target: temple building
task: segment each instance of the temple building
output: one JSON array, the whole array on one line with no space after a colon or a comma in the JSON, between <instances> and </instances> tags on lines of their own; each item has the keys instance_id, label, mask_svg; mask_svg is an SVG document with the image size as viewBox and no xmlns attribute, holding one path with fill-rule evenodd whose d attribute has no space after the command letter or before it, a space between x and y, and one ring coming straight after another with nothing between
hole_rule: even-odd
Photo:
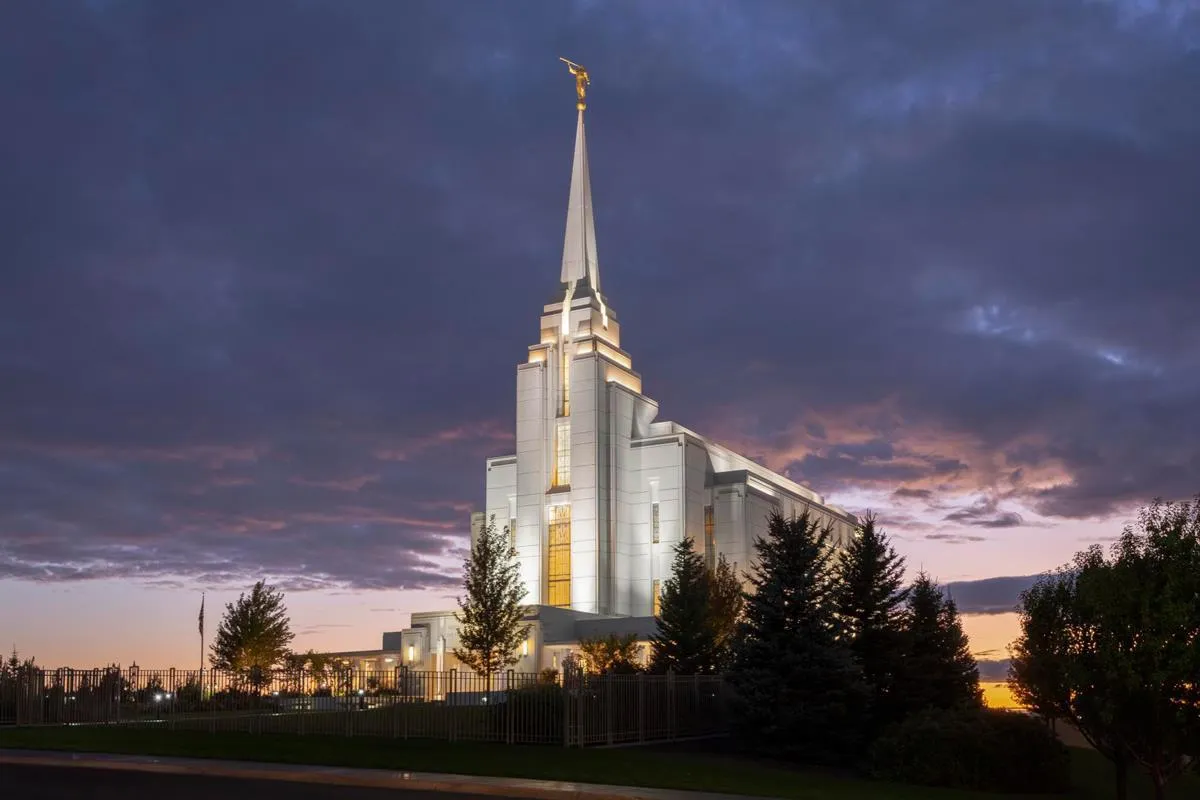
<instances>
[{"instance_id":1,"label":"temple building","mask_svg":"<svg viewBox=\"0 0 1200 800\"><path fill-rule=\"evenodd\" d=\"M809 489L674 422L659 419L659 405L643 392L643 380L622 344L619 316L602 291L585 134L585 104L581 87L561 270L552 300L542 308L536 340L516 370L516 453L487 459L485 507L472 515L472 542L489 517L509 532L528 594L530 633L516 671L556 667L582 636L634 633L644 642L653 631L661 587L670 574L673 546L683 537L690 537L711 568L721 553L741 570L751 563L754 539L763 534L772 510L788 516L809 512L830 524L841 543L853 533L854 518ZM452 611L414 614L409 629L386 635L388 651L404 664L423 669L449 669L457 665L450 651L457 643L457 625Z\"/></svg>"}]
</instances>

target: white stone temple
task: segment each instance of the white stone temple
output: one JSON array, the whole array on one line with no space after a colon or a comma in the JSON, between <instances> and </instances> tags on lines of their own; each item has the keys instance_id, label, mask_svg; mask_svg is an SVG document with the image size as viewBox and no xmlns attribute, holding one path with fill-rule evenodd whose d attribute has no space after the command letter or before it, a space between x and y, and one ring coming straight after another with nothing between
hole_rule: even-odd
<instances>
[{"instance_id":1,"label":"white stone temple","mask_svg":"<svg viewBox=\"0 0 1200 800\"><path fill-rule=\"evenodd\" d=\"M772 510L790 516L808 512L830 524L841 542L853 532L854 518L809 489L672 421L659 420L659 404L643 393L642 379L621 343L619 317L602 293L581 91L559 284L554 301L543 307L536 341L516 371L516 453L487 459L485 510L472 514L472 541L488 518L509 531L529 595L531 632L516 671L556 667L581 636L633 632L643 641L653 632L660 588L670 574L673 545L689 536L711 567L721 553L741 570L751 563L754 539L763 533ZM410 628L385 637L396 660L420 669L447 669L458 665L449 651L457 644L457 626L452 611L414 614Z\"/></svg>"}]
</instances>

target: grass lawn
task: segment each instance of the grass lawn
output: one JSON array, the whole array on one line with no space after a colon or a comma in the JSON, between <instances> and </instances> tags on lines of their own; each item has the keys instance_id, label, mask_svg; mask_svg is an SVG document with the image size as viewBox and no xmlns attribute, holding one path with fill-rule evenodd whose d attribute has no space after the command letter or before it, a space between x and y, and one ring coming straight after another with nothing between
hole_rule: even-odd
<instances>
[{"instance_id":1,"label":"grass lawn","mask_svg":"<svg viewBox=\"0 0 1200 800\"><path fill-rule=\"evenodd\" d=\"M586 749L354 737L224 733L107 727L0 728L0 747L159 755L453 773L631 785L814 800L878 800L998 798L994 795L870 782L850 777L747 761L723 755L710 743L707 748L718 752L700 752L679 745L649 748ZM1072 749L1077 789L1069 797L1087 800L1113 797L1111 768L1092 751ZM1200 779L1178 782L1170 796L1178 799L1200 797ZM1148 783L1138 780L1131 787L1131 800L1151 797Z\"/></svg>"}]
</instances>

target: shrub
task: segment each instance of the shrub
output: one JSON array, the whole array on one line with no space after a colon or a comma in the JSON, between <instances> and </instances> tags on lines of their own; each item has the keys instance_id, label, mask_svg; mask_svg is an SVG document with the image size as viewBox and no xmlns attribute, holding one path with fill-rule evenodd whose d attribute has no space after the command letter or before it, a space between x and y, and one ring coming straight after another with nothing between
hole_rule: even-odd
<instances>
[{"instance_id":1,"label":"shrub","mask_svg":"<svg viewBox=\"0 0 1200 800\"><path fill-rule=\"evenodd\" d=\"M1065 791L1070 788L1070 762L1068 750L1047 727L1032 717L1020 713L990 709L949 711L933 710L919 713L885 731L867 751L867 770L872 777L913 784L1014 793L1053 793Z\"/></svg>"}]
</instances>

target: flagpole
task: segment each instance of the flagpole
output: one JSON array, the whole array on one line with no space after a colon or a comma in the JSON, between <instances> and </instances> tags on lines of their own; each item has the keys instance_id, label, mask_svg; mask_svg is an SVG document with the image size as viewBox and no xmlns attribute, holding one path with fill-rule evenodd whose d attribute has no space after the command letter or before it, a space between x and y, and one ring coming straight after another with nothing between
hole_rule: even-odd
<instances>
[{"instance_id":1,"label":"flagpole","mask_svg":"<svg viewBox=\"0 0 1200 800\"><path fill-rule=\"evenodd\" d=\"M205 593L202 591L202 600L199 618L200 649L199 686L201 698L203 698L204 692L203 682L204 660L204 611Z\"/></svg>"}]
</instances>

